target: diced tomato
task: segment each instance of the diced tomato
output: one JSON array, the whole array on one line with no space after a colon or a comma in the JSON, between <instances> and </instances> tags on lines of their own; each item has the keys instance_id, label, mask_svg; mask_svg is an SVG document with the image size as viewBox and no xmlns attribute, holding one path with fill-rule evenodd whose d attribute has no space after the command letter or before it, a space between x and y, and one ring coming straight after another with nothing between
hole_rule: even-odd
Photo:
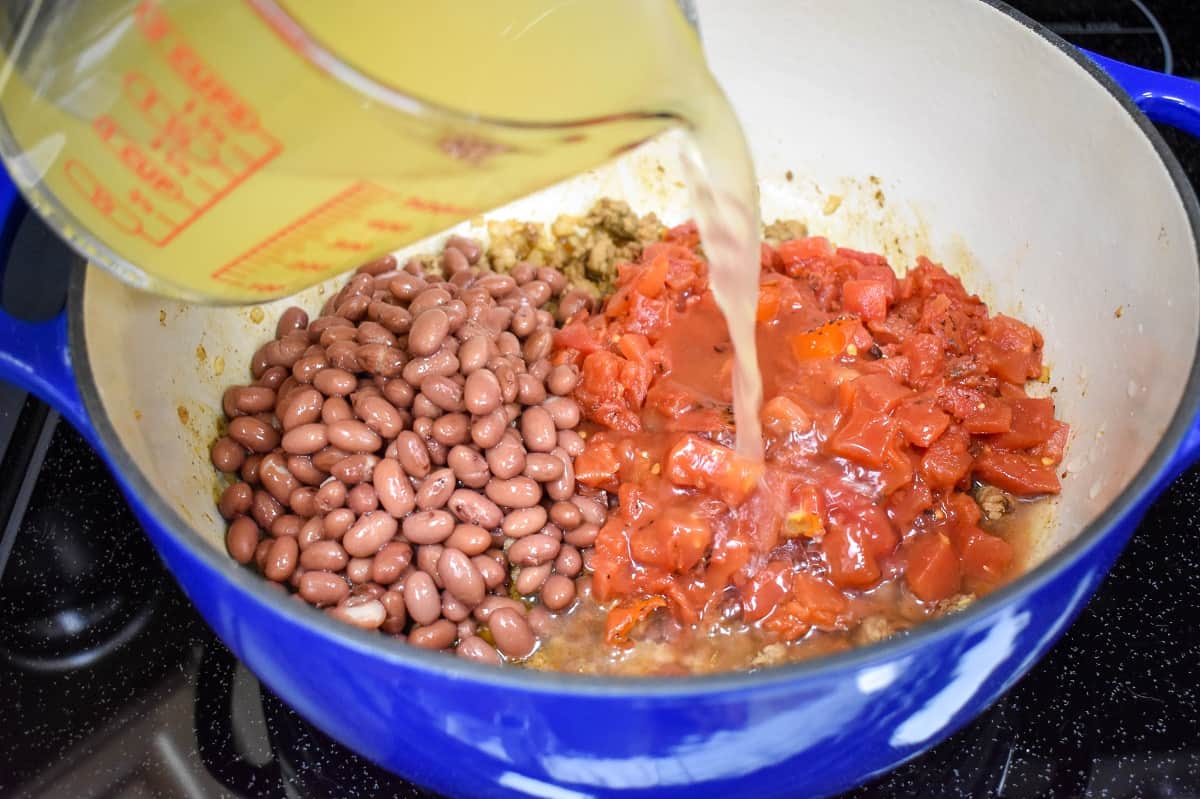
<instances>
[{"instance_id":1,"label":"diced tomato","mask_svg":"<svg viewBox=\"0 0 1200 799\"><path fill-rule=\"evenodd\" d=\"M866 321L880 321L886 318L888 309L888 288L883 282L872 280L850 280L843 285L843 307L847 312L856 314Z\"/></svg>"},{"instance_id":2,"label":"diced tomato","mask_svg":"<svg viewBox=\"0 0 1200 799\"><path fill-rule=\"evenodd\" d=\"M914 521L926 510L932 507L933 501L930 490L923 480L918 478L908 485L893 492L888 498L887 508L889 516L896 527L904 531L911 529Z\"/></svg>"},{"instance_id":3,"label":"diced tomato","mask_svg":"<svg viewBox=\"0 0 1200 799\"><path fill-rule=\"evenodd\" d=\"M658 298L664 290L669 267L669 261L665 255L661 254L643 267L641 273L637 279L636 290L645 297Z\"/></svg>"},{"instance_id":4,"label":"diced tomato","mask_svg":"<svg viewBox=\"0 0 1200 799\"><path fill-rule=\"evenodd\" d=\"M949 539L939 531L915 534L903 547L906 564L905 579L910 589L921 600L930 602L946 599L960 590L962 575L958 558Z\"/></svg>"},{"instance_id":5,"label":"diced tomato","mask_svg":"<svg viewBox=\"0 0 1200 799\"><path fill-rule=\"evenodd\" d=\"M1009 401L1013 412L1012 423L1009 430L988 440L994 448L1013 450L1020 450L1034 447L1047 441L1058 423L1053 419L1054 407L1051 399L1021 398Z\"/></svg>"},{"instance_id":6,"label":"diced tomato","mask_svg":"<svg viewBox=\"0 0 1200 799\"><path fill-rule=\"evenodd\" d=\"M893 440L885 450L883 466L881 470L881 475L883 479L882 492L886 497L911 482L915 474L914 456L910 457L907 448L901 449L893 434Z\"/></svg>"},{"instance_id":7,"label":"diced tomato","mask_svg":"<svg viewBox=\"0 0 1200 799\"><path fill-rule=\"evenodd\" d=\"M858 589L870 588L880 580L880 569L876 558L863 538L863 529L837 525L828 530L822 540L820 546L825 556L833 583L841 588Z\"/></svg>"},{"instance_id":8,"label":"diced tomato","mask_svg":"<svg viewBox=\"0 0 1200 799\"><path fill-rule=\"evenodd\" d=\"M1013 549L1007 541L973 526L958 528L956 535L962 569L966 576L995 583L1003 578L1012 562L1014 557Z\"/></svg>"},{"instance_id":9,"label":"diced tomato","mask_svg":"<svg viewBox=\"0 0 1200 799\"><path fill-rule=\"evenodd\" d=\"M872 280L881 282L885 285L889 306L898 298L898 283L895 273L887 263L886 259L881 256L876 256L878 261L871 263L864 263L858 273L858 280Z\"/></svg>"},{"instance_id":10,"label":"diced tomato","mask_svg":"<svg viewBox=\"0 0 1200 799\"><path fill-rule=\"evenodd\" d=\"M930 488L950 488L966 477L971 467L972 460L968 448L970 437L961 427L951 425L926 451L919 466L920 473Z\"/></svg>"},{"instance_id":11,"label":"diced tomato","mask_svg":"<svg viewBox=\"0 0 1200 799\"><path fill-rule=\"evenodd\" d=\"M778 270L782 265L782 260L775 249L765 242L760 243L760 265L763 270Z\"/></svg>"},{"instance_id":12,"label":"diced tomato","mask_svg":"<svg viewBox=\"0 0 1200 799\"><path fill-rule=\"evenodd\" d=\"M950 417L927 399L917 399L900 405L893 414L897 428L911 444L921 447L928 447L946 430L950 423Z\"/></svg>"},{"instance_id":13,"label":"diced tomato","mask_svg":"<svg viewBox=\"0 0 1200 799\"><path fill-rule=\"evenodd\" d=\"M666 570L680 573L688 571L701 561L712 542L712 529L704 518L684 509L667 507L654 523L634 530L630 536L631 554L638 563L658 567Z\"/></svg>"},{"instance_id":14,"label":"diced tomato","mask_svg":"<svg viewBox=\"0 0 1200 799\"><path fill-rule=\"evenodd\" d=\"M937 392L938 404L962 423L967 432L977 434L993 434L1007 432L1012 426L1013 411L1007 401L974 389L958 386L946 386Z\"/></svg>"},{"instance_id":15,"label":"diced tomato","mask_svg":"<svg viewBox=\"0 0 1200 799\"><path fill-rule=\"evenodd\" d=\"M1040 459L1023 454L993 450L986 450L974 461L974 474L979 480L1020 496L1032 496L1060 493L1061 485L1053 463L1047 464Z\"/></svg>"},{"instance_id":16,"label":"diced tomato","mask_svg":"<svg viewBox=\"0 0 1200 799\"><path fill-rule=\"evenodd\" d=\"M806 432L812 427L813 419L797 402L785 395L780 394L767 401L763 406L761 415L764 427L767 431L778 437Z\"/></svg>"},{"instance_id":17,"label":"diced tomato","mask_svg":"<svg viewBox=\"0 0 1200 799\"><path fill-rule=\"evenodd\" d=\"M815 630L846 630L858 620L854 594L888 581L905 581L916 598L932 603L964 591L984 593L1007 577L1016 560L1011 543L980 528L981 508L966 491L972 477L1024 497L1055 492L1070 428L1054 418L1053 400L1029 398L1024 381L1040 373L1043 341L1036 329L1007 317L995 316L942 267L923 258L900 279L881 256L840 249L817 237L761 247L756 333L765 396L761 414L768 458L762 465L738 458L730 408L732 359L726 327L710 292L695 225L684 225L645 247L636 262L617 266L616 290L598 314L581 313L557 334L549 363L577 365L582 377L572 393L591 432L574 464L578 486L616 505L597 535L590 561L593 597L614 606L605 629L610 644L626 645L648 616L662 609L683 625L704 625L721 616L731 589L742 601L744 620L785 641L800 641Z\"/></svg>"},{"instance_id":18,"label":"diced tomato","mask_svg":"<svg viewBox=\"0 0 1200 799\"><path fill-rule=\"evenodd\" d=\"M791 590L792 578L792 563L781 560L772 560L756 572L741 590L743 620L749 623L753 623L762 619L772 612Z\"/></svg>"},{"instance_id":19,"label":"diced tomato","mask_svg":"<svg viewBox=\"0 0 1200 799\"><path fill-rule=\"evenodd\" d=\"M778 282L764 282L760 284L756 316L756 322L768 322L774 319L779 310L781 301L781 288Z\"/></svg>"},{"instance_id":20,"label":"diced tomato","mask_svg":"<svg viewBox=\"0 0 1200 799\"><path fill-rule=\"evenodd\" d=\"M853 327L845 320L835 320L810 331L796 335L791 340L793 354L800 360L827 359L842 353L850 342L848 334Z\"/></svg>"},{"instance_id":21,"label":"diced tomato","mask_svg":"<svg viewBox=\"0 0 1200 799\"><path fill-rule=\"evenodd\" d=\"M705 440L693 435L684 435L668 453L665 465L665 474L675 485L713 492L733 508L740 505L751 492L762 473L762 464L748 461L738 456L732 449Z\"/></svg>"},{"instance_id":22,"label":"diced tomato","mask_svg":"<svg viewBox=\"0 0 1200 799\"><path fill-rule=\"evenodd\" d=\"M577 481L590 486L600 488L616 488L616 477L620 464L615 451L615 445L607 440L594 438L577 457L574 462L575 476Z\"/></svg>"},{"instance_id":23,"label":"diced tomato","mask_svg":"<svg viewBox=\"0 0 1200 799\"><path fill-rule=\"evenodd\" d=\"M574 349L586 355L602 350L604 345L598 342L586 324L581 321L575 321L567 324L555 334L554 343L556 348L565 348Z\"/></svg>"},{"instance_id":24,"label":"diced tomato","mask_svg":"<svg viewBox=\"0 0 1200 799\"><path fill-rule=\"evenodd\" d=\"M923 386L928 381L941 374L945 360L944 351L941 341L937 337L927 333L917 333L905 339L901 346L901 351L909 358L910 370L910 378L914 386Z\"/></svg>"},{"instance_id":25,"label":"diced tomato","mask_svg":"<svg viewBox=\"0 0 1200 799\"><path fill-rule=\"evenodd\" d=\"M842 616L849 611L849 603L844 594L823 578L804 572L796 572L793 576L792 593L794 600L802 610L805 620L811 625L828 629L832 629L838 626Z\"/></svg>"},{"instance_id":26,"label":"diced tomato","mask_svg":"<svg viewBox=\"0 0 1200 799\"><path fill-rule=\"evenodd\" d=\"M777 247L777 251L784 265L799 265L813 259L827 257L834 254L834 249L827 238L821 237L807 237L783 242Z\"/></svg>"},{"instance_id":27,"label":"diced tomato","mask_svg":"<svg viewBox=\"0 0 1200 799\"><path fill-rule=\"evenodd\" d=\"M608 612L606 622L605 640L608 645L613 646L626 647L631 645L628 636L636 626L647 618L656 610L666 606L666 600L660 596L652 596L619 605Z\"/></svg>"},{"instance_id":28,"label":"diced tomato","mask_svg":"<svg viewBox=\"0 0 1200 799\"><path fill-rule=\"evenodd\" d=\"M1069 426L1062 422L1054 421L1050 435L1044 443L1030 450L1030 454L1043 463L1048 459L1051 465L1056 465L1061 462L1069 439Z\"/></svg>"},{"instance_id":29,"label":"diced tomato","mask_svg":"<svg viewBox=\"0 0 1200 799\"><path fill-rule=\"evenodd\" d=\"M853 391L856 404L877 412L889 412L912 394L911 389L901 385L888 375L880 373L862 375L848 384Z\"/></svg>"},{"instance_id":30,"label":"diced tomato","mask_svg":"<svg viewBox=\"0 0 1200 799\"><path fill-rule=\"evenodd\" d=\"M881 467L884 462L884 452L892 437L892 425L889 417L863 407L856 407L828 441L828 448L831 453L866 466L876 468Z\"/></svg>"}]
</instances>

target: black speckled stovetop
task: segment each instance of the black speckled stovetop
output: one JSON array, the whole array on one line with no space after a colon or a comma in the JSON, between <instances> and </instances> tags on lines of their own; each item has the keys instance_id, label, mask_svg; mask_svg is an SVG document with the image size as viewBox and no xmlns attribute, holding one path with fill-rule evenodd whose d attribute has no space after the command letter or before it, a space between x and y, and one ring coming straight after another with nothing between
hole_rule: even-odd
<instances>
[{"instance_id":1,"label":"black speckled stovetop","mask_svg":"<svg viewBox=\"0 0 1200 799\"><path fill-rule=\"evenodd\" d=\"M382 772L316 732L257 683L208 630L158 561L104 468L74 431L42 406L0 385L0 796L71 797L75 796L422 797L431 795ZM931 752L846 796L938 799L956 797L1200 797L1200 468L1182 476L1153 507L1095 598L1048 656L991 710ZM1166 49L1136 0L1022 0L1013 4L1082 45L1149 68L1163 69ZM1200 8L1195 1L1143 0L1168 37L1175 73L1200 77ZM1167 129L1164 133L1195 184L1200 185L1200 143Z\"/></svg>"}]
</instances>

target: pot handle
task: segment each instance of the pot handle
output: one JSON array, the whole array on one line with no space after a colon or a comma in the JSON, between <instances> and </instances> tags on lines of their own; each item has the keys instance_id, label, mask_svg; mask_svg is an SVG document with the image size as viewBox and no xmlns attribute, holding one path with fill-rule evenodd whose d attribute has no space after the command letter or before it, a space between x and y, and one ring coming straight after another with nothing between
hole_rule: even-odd
<instances>
[{"instance_id":1,"label":"pot handle","mask_svg":"<svg viewBox=\"0 0 1200 799\"><path fill-rule=\"evenodd\" d=\"M1130 95L1136 105L1154 122L1175 127L1191 135L1200 137L1200 82L1137 67L1081 49L1083 53L1100 67Z\"/></svg>"},{"instance_id":2,"label":"pot handle","mask_svg":"<svg viewBox=\"0 0 1200 799\"><path fill-rule=\"evenodd\" d=\"M56 409L94 445L96 436L87 414L75 380L70 358L66 309L61 310L54 318L36 322L19 319L0 306L0 381L9 382L38 396ZM5 232L3 247L0 251L0 282L7 265L13 233L28 211L7 172L0 168L0 224Z\"/></svg>"}]
</instances>

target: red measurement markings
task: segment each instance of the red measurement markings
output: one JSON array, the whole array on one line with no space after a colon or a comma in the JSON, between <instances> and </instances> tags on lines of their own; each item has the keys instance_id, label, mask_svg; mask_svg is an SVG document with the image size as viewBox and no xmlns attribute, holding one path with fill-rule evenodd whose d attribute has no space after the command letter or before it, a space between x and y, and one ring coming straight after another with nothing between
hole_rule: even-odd
<instances>
[{"instance_id":1,"label":"red measurement markings","mask_svg":"<svg viewBox=\"0 0 1200 799\"><path fill-rule=\"evenodd\" d=\"M407 223L403 222L384 219L371 219L366 222L368 228L380 231L398 233L411 229L411 225Z\"/></svg>"},{"instance_id":2,"label":"red measurement markings","mask_svg":"<svg viewBox=\"0 0 1200 799\"><path fill-rule=\"evenodd\" d=\"M273 246L285 243L288 237L315 222L325 215L356 195L374 187L364 182L357 182L269 236L229 262L214 270L211 274L212 279L238 285L250 286L245 281L245 272L252 271L255 266L251 261L257 256Z\"/></svg>"},{"instance_id":3,"label":"red measurement markings","mask_svg":"<svg viewBox=\"0 0 1200 799\"><path fill-rule=\"evenodd\" d=\"M405 205L414 210L436 214L444 214L460 216L469 216L475 213L472 209L413 196L405 199Z\"/></svg>"},{"instance_id":4,"label":"red measurement markings","mask_svg":"<svg viewBox=\"0 0 1200 799\"><path fill-rule=\"evenodd\" d=\"M135 8L133 29L141 35L150 51L159 57L158 67L125 73L119 100L92 121L93 132L123 170L117 174L75 161L69 179L90 203L116 221L118 214L137 216L136 226L126 218L117 227L162 248L283 151L283 144L262 127L257 113L187 41L155 1L144 0ZM105 175L101 193L96 173ZM112 205L111 214L101 207Z\"/></svg>"}]
</instances>

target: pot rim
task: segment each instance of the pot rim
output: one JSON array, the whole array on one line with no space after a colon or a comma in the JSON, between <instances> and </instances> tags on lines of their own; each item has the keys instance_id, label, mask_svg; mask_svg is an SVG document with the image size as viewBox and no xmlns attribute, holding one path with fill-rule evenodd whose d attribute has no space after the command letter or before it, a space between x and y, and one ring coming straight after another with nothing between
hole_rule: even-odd
<instances>
[{"instance_id":1,"label":"pot rim","mask_svg":"<svg viewBox=\"0 0 1200 799\"><path fill-rule=\"evenodd\" d=\"M270 588L263 578L242 567L198 534L152 487L116 434L98 395L82 325L87 268L74 269L69 286L68 325L70 355L82 400L110 464L160 526L212 570L261 603L318 636L330 636L361 654L445 680L463 680L535 693L597 697L671 698L779 688L794 681L863 669L899 660L933 643L957 634L978 620L1053 581L1123 523L1134 510L1153 498L1200 406L1200 347L1194 354L1184 393L1167 427L1148 460L1116 499L1064 546L1026 574L972 603L966 610L922 623L903 635L842 652L763 669L677 677L592 676L510 667L499 668L420 649L340 623ZM981 0L1064 53L1104 87L1132 118L1156 151L1171 180L1187 215L1200 266L1200 208L1193 187L1175 156L1149 119L1102 69L1052 31L999 0Z\"/></svg>"}]
</instances>

